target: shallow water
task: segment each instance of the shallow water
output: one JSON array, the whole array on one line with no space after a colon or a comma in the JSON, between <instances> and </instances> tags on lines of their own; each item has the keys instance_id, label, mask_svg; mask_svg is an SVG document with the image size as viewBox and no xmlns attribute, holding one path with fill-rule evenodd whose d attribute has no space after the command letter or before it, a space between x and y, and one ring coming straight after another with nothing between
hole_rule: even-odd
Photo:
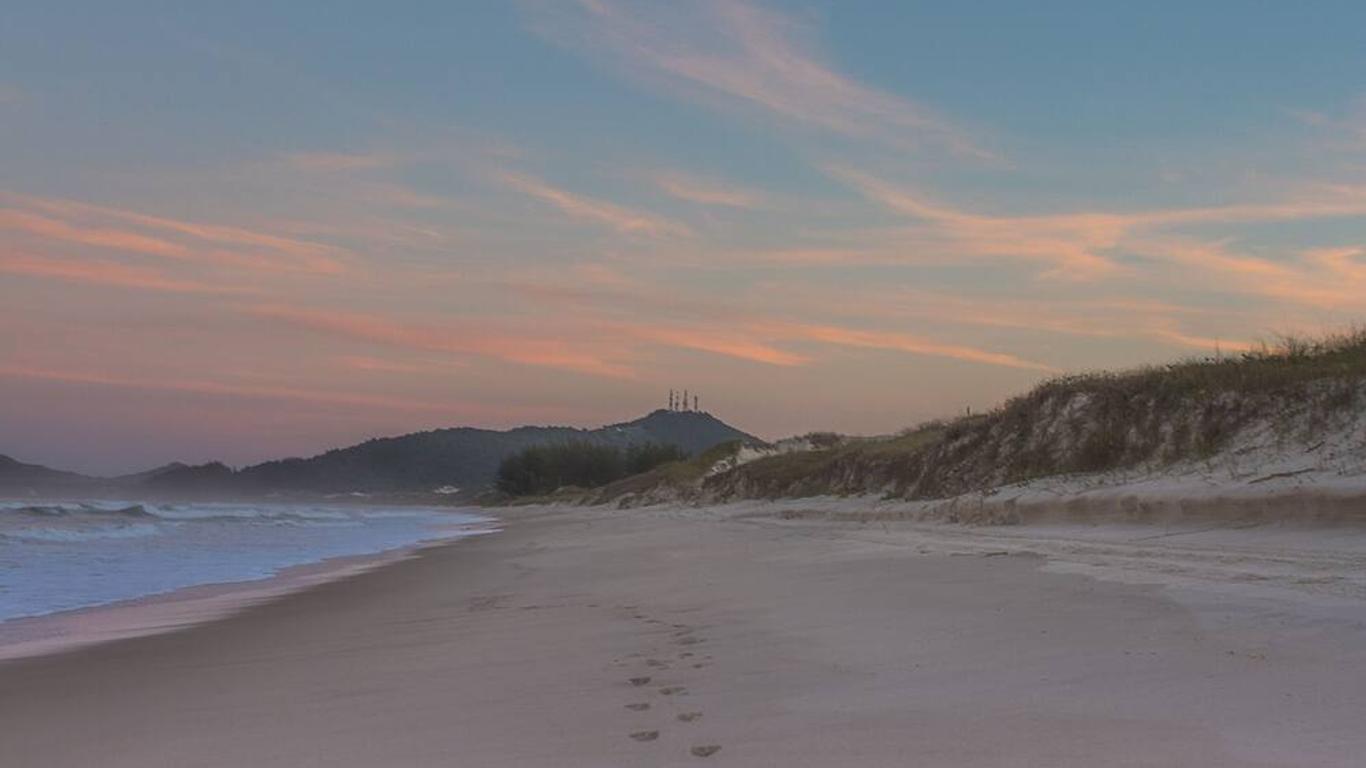
<instances>
[{"instance_id":1,"label":"shallow water","mask_svg":"<svg viewBox=\"0 0 1366 768\"><path fill-rule=\"evenodd\" d=\"M0 621L89 607L159 594L199 585L248 581L273 576L283 569L337 557L369 555L437 539L467 535L489 520L472 512L420 507L369 507L314 504L210 503L171 504L104 501L36 503L0 501Z\"/></svg>"}]
</instances>

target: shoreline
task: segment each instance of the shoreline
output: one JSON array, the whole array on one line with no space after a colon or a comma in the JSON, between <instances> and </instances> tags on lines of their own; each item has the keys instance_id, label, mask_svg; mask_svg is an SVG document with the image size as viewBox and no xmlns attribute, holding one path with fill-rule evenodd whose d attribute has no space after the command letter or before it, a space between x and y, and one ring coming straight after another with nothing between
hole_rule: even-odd
<instances>
[{"instance_id":1,"label":"shoreline","mask_svg":"<svg viewBox=\"0 0 1366 768\"><path fill-rule=\"evenodd\" d=\"M226 619L257 604L290 595L319 585L351 578L412 557L429 548L454 544L465 539L499 532L499 520L490 516L483 522L464 524L439 537L422 540L409 545L373 553L332 557L309 563L285 567L266 577L193 585L164 592L78 608L0 621L0 662L60 653L116 641L178 631Z\"/></svg>"},{"instance_id":2,"label":"shoreline","mask_svg":"<svg viewBox=\"0 0 1366 768\"><path fill-rule=\"evenodd\" d=\"M1347 767L1366 747L1358 725L1366 710L1366 599L1345 597L1330 610L1303 595L1267 591L1246 576L1292 557L1238 530L1229 538L1191 530L1195 543L1120 530L1079 539L1063 529L997 529L781 519L781 505L725 507L502 509L502 533L433 546L378 568L249 605L227 618L170 632L0 663L0 717L8 723L0 763L14 766L462 765L572 768L609 765L795 766L932 764L956 768L1019 765L1077 768L1200 765L1215 768ZM1058 571L1087 558L1111 558L1120 570L1151 566L1159 575L1179 566L1212 583L1240 587L1216 600L1187 600L1175 588ZM1354 543L1331 566L1366 562ZM1225 562L1235 538L1246 568Z\"/></svg>"}]
</instances>

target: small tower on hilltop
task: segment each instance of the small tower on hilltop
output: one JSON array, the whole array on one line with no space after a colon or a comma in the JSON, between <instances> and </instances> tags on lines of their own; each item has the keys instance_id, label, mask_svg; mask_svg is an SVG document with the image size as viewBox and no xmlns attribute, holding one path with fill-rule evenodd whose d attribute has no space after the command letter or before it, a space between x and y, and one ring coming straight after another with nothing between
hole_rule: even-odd
<instances>
[{"instance_id":1,"label":"small tower on hilltop","mask_svg":"<svg viewBox=\"0 0 1366 768\"><path fill-rule=\"evenodd\" d=\"M693 406L692 410L695 412L700 412L698 404L699 401L698 396L694 393L693 400Z\"/></svg>"},{"instance_id":2,"label":"small tower on hilltop","mask_svg":"<svg viewBox=\"0 0 1366 768\"><path fill-rule=\"evenodd\" d=\"M682 397L681 410L686 411L688 407L689 400L688 391L684 388Z\"/></svg>"},{"instance_id":3,"label":"small tower on hilltop","mask_svg":"<svg viewBox=\"0 0 1366 768\"><path fill-rule=\"evenodd\" d=\"M668 410L673 411L675 407L675 393L673 389L670 389L668 396Z\"/></svg>"}]
</instances>

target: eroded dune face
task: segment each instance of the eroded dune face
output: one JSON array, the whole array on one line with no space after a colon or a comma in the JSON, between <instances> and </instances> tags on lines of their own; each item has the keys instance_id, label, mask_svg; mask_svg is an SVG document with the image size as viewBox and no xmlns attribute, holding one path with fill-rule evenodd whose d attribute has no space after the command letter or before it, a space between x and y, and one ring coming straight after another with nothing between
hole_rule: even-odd
<instances>
[{"instance_id":1,"label":"eroded dune face","mask_svg":"<svg viewBox=\"0 0 1366 768\"><path fill-rule=\"evenodd\" d=\"M671 477L650 485L639 482L595 499L629 506L676 501L712 502L749 498L795 498L828 495L857 495L909 500L956 500L956 505L933 507L947 519L978 523L1019 522L1027 517L1022 510L1037 501L1057 511L1060 496L1109 489L1107 498L1066 499L1073 512L1159 519L1166 515L1225 514L1217 498L1230 494L1240 500L1317 489L1324 493L1308 496L1311 515L1330 517L1353 513L1334 499L1366 482L1366 383L1356 376L1331 377L1239 389L1206 389L1162 372L1130 376L1084 378L1047 384L991 413L924 425L890 438L793 439L762 447L742 447L685 482ZM1048 489L1044 497L1032 498L1038 489ZM1240 514L1258 509L1241 505Z\"/></svg>"}]
</instances>

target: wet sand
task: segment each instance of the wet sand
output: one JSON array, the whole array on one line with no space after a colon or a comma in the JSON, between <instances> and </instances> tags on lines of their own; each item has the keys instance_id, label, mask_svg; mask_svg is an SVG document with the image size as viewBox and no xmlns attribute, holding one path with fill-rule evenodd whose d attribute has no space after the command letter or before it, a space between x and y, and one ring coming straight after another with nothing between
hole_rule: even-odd
<instances>
[{"instance_id":1,"label":"wet sand","mask_svg":"<svg viewBox=\"0 0 1366 768\"><path fill-rule=\"evenodd\" d=\"M1016 530L1014 539L954 529L773 519L761 510L509 510L504 532L427 549L417 557L253 606L234 616L167 634L122 640L54 655L0 662L0 766L722 766L1355 766L1366 751L1366 614L1354 594L1259 588L1210 574L1208 589L1138 576L1113 580L1090 562L1090 575L1063 571L1114 544L1094 541L1050 549ZM1350 554L1334 567L1360 569Z\"/></svg>"}]
</instances>

